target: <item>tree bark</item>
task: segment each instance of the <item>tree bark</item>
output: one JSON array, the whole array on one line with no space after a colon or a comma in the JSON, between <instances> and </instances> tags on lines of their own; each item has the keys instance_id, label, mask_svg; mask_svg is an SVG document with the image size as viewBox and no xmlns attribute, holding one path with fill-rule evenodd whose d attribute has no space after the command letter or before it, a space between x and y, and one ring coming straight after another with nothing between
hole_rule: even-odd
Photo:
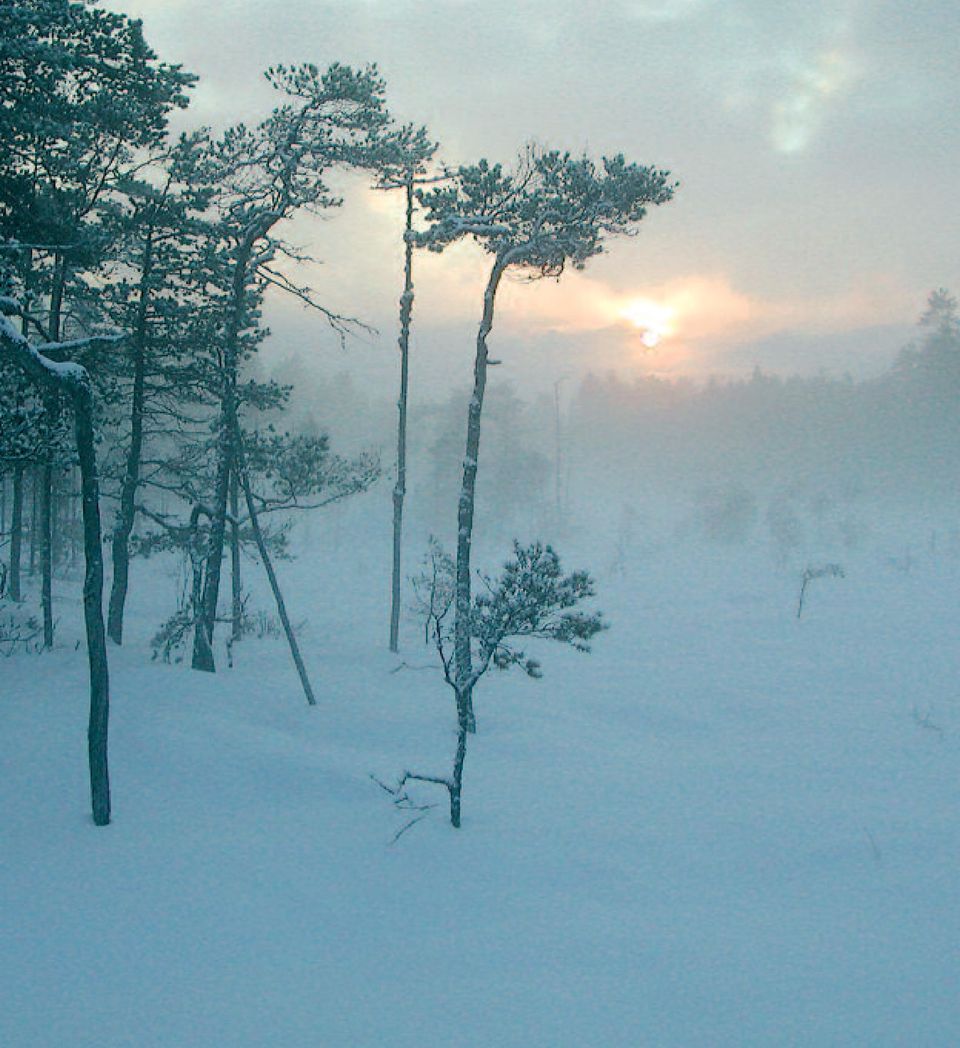
<instances>
[{"instance_id":1,"label":"tree bark","mask_svg":"<svg viewBox=\"0 0 960 1048\"><path fill-rule=\"evenodd\" d=\"M236 397L239 335L247 287L248 271L254 243L261 232L252 230L240 245L237 254L231 290L231 302L225 335L219 428L217 472L201 610L195 629L192 669L215 673L213 643L223 558L230 477L235 461L235 433L238 427Z\"/></svg>"},{"instance_id":2,"label":"tree bark","mask_svg":"<svg viewBox=\"0 0 960 1048\"><path fill-rule=\"evenodd\" d=\"M406 489L406 454L409 365L409 337L414 297L414 289L412 275L413 245L411 237L413 210L413 171L408 173L406 185L405 255L404 276L404 289L400 299L400 333L398 342L401 360L400 390L398 406L397 477L393 492L393 549L389 651L398 652L401 591L401 557L403 508Z\"/></svg>"},{"instance_id":3,"label":"tree bark","mask_svg":"<svg viewBox=\"0 0 960 1048\"><path fill-rule=\"evenodd\" d=\"M136 519L136 494L139 487L142 454L145 393L146 347L148 331L149 283L153 266L153 248L152 235L148 234L144 250L135 327L130 347L134 371L130 413L131 429L118 515L112 538L112 553L113 575L108 610L107 631L111 640L118 645L122 645L124 612L129 582L129 542Z\"/></svg>"},{"instance_id":4,"label":"tree bark","mask_svg":"<svg viewBox=\"0 0 960 1048\"><path fill-rule=\"evenodd\" d=\"M13 470L9 567L8 576L8 591L12 600L18 602L22 600L21 589L21 562L23 527L23 482L24 470L22 465L17 465Z\"/></svg>"},{"instance_id":5,"label":"tree bark","mask_svg":"<svg viewBox=\"0 0 960 1048\"><path fill-rule=\"evenodd\" d=\"M35 467L32 472L31 493L30 538L30 550L28 562L28 573L32 578L35 574L37 549L39 544L39 527L38 494L40 487L40 467Z\"/></svg>"},{"instance_id":6,"label":"tree bark","mask_svg":"<svg viewBox=\"0 0 960 1048\"><path fill-rule=\"evenodd\" d=\"M47 452L40 474L41 487L40 508L40 544L41 600L43 624L43 648L53 647L54 635L52 582L53 564L53 467L52 450ZM66 278L66 261L62 253L56 252L54 262L54 276L51 294L48 334L51 343L60 341L63 300ZM55 389L48 401L47 415L53 427L59 414L58 394Z\"/></svg>"},{"instance_id":7,"label":"tree bark","mask_svg":"<svg viewBox=\"0 0 960 1048\"><path fill-rule=\"evenodd\" d=\"M233 641L240 640L242 632L242 590L239 515L239 488L237 470L235 467L231 474L230 487L230 511L231 515L230 530L231 562L231 637Z\"/></svg>"},{"instance_id":8,"label":"tree bark","mask_svg":"<svg viewBox=\"0 0 960 1048\"><path fill-rule=\"evenodd\" d=\"M11 599L16 602L22 601L21 580L21 567L23 534L24 468L23 464L17 464L13 469L9 567L8 574L8 591ZM30 292L32 268L32 251L28 249L26 253L25 269L23 278L25 291ZM25 306L21 322L21 333L27 339L29 331L28 310Z\"/></svg>"},{"instance_id":9,"label":"tree bark","mask_svg":"<svg viewBox=\"0 0 960 1048\"><path fill-rule=\"evenodd\" d=\"M50 461L45 461L40 472L41 485L40 508L40 535L41 603L43 626L43 647L48 649L53 646L54 636L52 581L52 520L53 470Z\"/></svg>"},{"instance_id":10,"label":"tree bark","mask_svg":"<svg viewBox=\"0 0 960 1048\"><path fill-rule=\"evenodd\" d=\"M92 392L88 376L83 369L59 370L41 355L33 350L25 338L14 333L8 324L1 324L0 341L10 352L20 369L51 392L69 392L74 405L76 446L80 466L84 531L85 576L83 594L90 683L90 711L88 727L88 753L93 821L97 826L107 825L110 820L110 797L108 763L109 678L102 605L103 589L102 533L99 506L99 484L97 472Z\"/></svg>"},{"instance_id":11,"label":"tree bark","mask_svg":"<svg viewBox=\"0 0 960 1048\"><path fill-rule=\"evenodd\" d=\"M458 716L470 733L476 729L472 700L472 663L470 617L471 613L471 553L482 409L485 391L488 359L487 338L493 326L496 293L502 276L508 264L507 256L497 255L485 289L483 311L477 337L473 392L468 409L467 432L462 484L458 505L458 517L454 641L454 677L458 706Z\"/></svg>"},{"instance_id":12,"label":"tree bark","mask_svg":"<svg viewBox=\"0 0 960 1048\"><path fill-rule=\"evenodd\" d=\"M450 801L450 813L451 823L454 828L461 828L461 803L463 768L466 754L468 726L462 722L458 728L458 745L451 779L449 787Z\"/></svg>"},{"instance_id":13,"label":"tree bark","mask_svg":"<svg viewBox=\"0 0 960 1048\"><path fill-rule=\"evenodd\" d=\"M237 470L243 489L249 516L256 543L273 592L277 608L286 636L293 660L309 705L316 705L316 701L286 608L285 604L260 525L253 497L246 465L242 439L238 421L235 425L234 444Z\"/></svg>"},{"instance_id":14,"label":"tree bark","mask_svg":"<svg viewBox=\"0 0 960 1048\"><path fill-rule=\"evenodd\" d=\"M103 826L110 823L111 809L108 761L109 677L102 604L103 592L102 532L99 505L99 483L97 469L91 392L88 387L74 390L75 427L77 450L81 473L82 508L84 539L85 572L83 598L90 682L90 706L88 728L88 756L93 820L96 825Z\"/></svg>"}]
</instances>

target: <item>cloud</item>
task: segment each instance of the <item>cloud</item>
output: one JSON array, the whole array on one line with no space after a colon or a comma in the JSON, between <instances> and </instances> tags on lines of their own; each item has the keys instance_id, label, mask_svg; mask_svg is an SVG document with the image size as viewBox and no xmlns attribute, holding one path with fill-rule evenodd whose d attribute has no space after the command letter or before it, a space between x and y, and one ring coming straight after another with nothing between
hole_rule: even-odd
<instances>
[{"instance_id":1,"label":"cloud","mask_svg":"<svg viewBox=\"0 0 960 1048\"><path fill-rule=\"evenodd\" d=\"M779 152L787 154L798 153L805 149L821 126L827 113L829 105L854 83L857 77L857 67L850 55L839 49L831 49L817 56L813 62L800 64L791 79L791 83L785 94L771 106L771 142Z\"/></svg>"},{"instance_id":2,"label":"cloud","mask_svg":"<svg viewBox=\"0 0 960 1048\"><path fill-rule=\"evenodd\" d=\"M590 6L573 0L485 0L485 4L420 0L232 0L210 5L180 0L106 0L107 5L145 17L147 38L163 57L202 74L196 107L182 118L187 123L258 120L275 101L259 74L272 61L378 61L388 82L390 103L400 119L428 123L450 163L484 156L507 161L530 135L562 148L615 152L674 170L682 185L674 203L650 216L634 246L622 245L558 284L505 282L499 305L496 338L509 331L532 346L541 330L550 341L580 345L610 337L618 354L639 341L641 331L620 317L638 299L671 312L671 333L644 360L683 359L682 370L794 329L797 341L865 325L911 322L932 285L960 286L952 225L960 126L950 116L956 86L960 9L955 1L817 0L781 4L763 0L618 0ZM325 304L377 323L392 354L402 260L400 200L390 194L368 194L351 182L342 211L292 229L293 238L327 263L308 274ZM490 260L472 244L416 260L416 336L454 324L469 352Z\"/></svg>"},{"instance_id":3,"label":"cloud","mask_svg":"<svg viewBox=\"0 0 960 1048\"><path fill-rule=\"evenodd\" d=\"M634 0L625 4L624 8L627 14L639 19L654 22L672 22L687 19L698 13L711 4L714 0Z\"/></svg>"}]
</instances>

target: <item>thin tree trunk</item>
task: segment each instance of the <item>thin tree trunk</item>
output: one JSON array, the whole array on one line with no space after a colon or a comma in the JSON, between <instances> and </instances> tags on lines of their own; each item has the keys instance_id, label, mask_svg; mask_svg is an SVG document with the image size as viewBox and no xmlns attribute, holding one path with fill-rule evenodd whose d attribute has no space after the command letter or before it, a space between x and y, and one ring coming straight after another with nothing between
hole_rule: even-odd
<instances>
[{"instance_id":1,"label":"thin tree trunk","mask_svg":"<svg viewBox=\"0 0 960 1048\"><path fill-rule=\"evenodd\" d=\"M148 331L149 283L153 266L153 247L152 234L148 234L144 248L135 327L130 346L134 372L130 414L131 432L121 493L119 511L112 538L112 554L113 574L108 611L107 631L111 640L118 645L122 645L124 611L129 582L129 542L136 519L136 494L139 487L142 454L145 393L146 347Z\"/></svg>"},{"instance_id":2,"label":"thin tree trunk","mask_svg":"<svg viewBox=\"0 0 960 1048\"><path fill-rule=\"evenodd\" d=\"M65 509L62 486L63 475L61 470L53 470L51 477L51 516L50 525L51 547L51 562L53 570L62 565L65 558L64 541L64 513Z\"/></svg>"},{"instance_id":3,"label":"thin tree trunk","mask_svg":"<svg viewBox=\"0 0 960 1048\"><path fill-rule=\"evenodd\" d=\"M458 727L458 745L449 789L450 799L450 813L451 823L454 828L461 828L461 799L463 770L466 752L468 728L466 724L461 722Z\"/></svg>"},{"instance_id":4,"label":"thin tree trunk","mask_svg":"<svg viewBox=\"0 0 960 1048\"><path fill-rule=\"evenodd\" d=\"M231 637L233 641L240 640L242 632L242 611L243 613L240 543L239 512L239 485L237 471L235 467L231 474L230 487L230 507L231 519L230 526L232 607L231 622Z\"/></svg>"},{"instance_id":5,"label":"thin tree trunk","mask_svg":"<svg viewBox=\"0 0 960 1048\"><path fill-rule=\"evenodd\" d=\"M74 537L73 546L73 552L71 560L71 566L75 566L82 553L82 478L80 478L76 489L72 491L71 496L72 527L71 532Z\"/></svg>"},{"instance_id":6,"label":"thin tree trunk","mask_svg":"<svg viewBox=\"0 0 960 1048\"><path fill-rule=\"evenodd\" d=\"M32 577L35 573L39 531L38 495L40 484L40 467L36 467L32 472L31 493L30 540L30 552L28 562L28 574Z\"/></svg>"},{"instance_id":7,"label":"thin tree trunk","mask_svg":"<svg viewBox=\"0 0 960 1048\"><path fill-rule=\"evenodd\" d=\"M454 669L459 718L469 732L474 732L476 727L472 701L472 663L470 617L471 613L471 553L480 434L481 416L486 383L488 353L486 340L493 326L496 290L508 262L505 257L498 256L491 271L485 291L483 312L477 336L473 394L469 403L465 457L463 463L463 477L458 509L454 642Z\"/></svg>"},{"instance_id":8,"label":"thin tree trunk","mask_svg":"<svg viewBox=\"0 0 960 1048\"><path fill-rule=\"evenodd\" d=\"M316 706L316 701L286 608L285 604L259 522L246 467L242 438L239 428L239 423L235 422L234 446L236 457L237 470L243 489L251 525L260 555L269 580L294 663L300 679L308 704Z\"/></svg>"},{"instance_id":9,"label":"thin tree trunk","mask_svg":"<svg viewBox=\"0 0 960 1048\"><path fill-rule=\"evenodd\" d=\"M413 174L411 170L406 181L406 204L404 290L400 300L400 324L399 347L401 359L400 393L398 404L397 477L393 492L393 549L390 632L389 647L391 652L398 652L401 591L401 560L403 508L406 489L406 454L409 363L409 339L414 293L412 274L413 244L411 239L413 210Z\"/></svg>"},{"instance_id":10,"label":"thin tree trunk","mask_svg":"<svg viewBox=\"0 0 960 1048\"><path fill-rule=\"evenodd\" d=\"M23 464L17 464L13 469L9 565L8 576L8 592L13 601L18 602L22 600L21 585L21 567L23 532L24 470ZM27 248L24 276L24 290L29 293L31 285L32 263L32 251ZM29 330L28 309L25 303L21 324L21 333L27 339Z\"/></svg>"},{"instance_id":11,"label":"thin tree trunk","mask_svg":"<svg viewBox=\"0 0 960 1048\"><path fill-rule=\"evenodd\" d=\"M41 602L43 625L43 648L52 648L54 641L53 603L52 588L52 516L53 476L52 464L45 462L41 469L40 536Z\"/></svg>"},{"instance_id":12,"label":"thin tree trunk","mask_svg":"<svg viewBox=\"0 0 960 1048\"><path fill-rule=\"evenodd\" d=\"M238 359L238 343L244 300L247 289L247 273L257 233L252 231L241 245L237 256L231 290L231 302L225 339L219 427L217 473L201 611L195 628L192 669L215 673L213 645L223 557L230 477L235 459L234 435L237 428L236 390Z\"/></svg>"},{"instance_id":13,"label":"thin tree trunk","mask_svg":"<svg viewBox=\"0 0 960 1048\"><path fill-rule=\"evenodd\" d=\"M53 645L54 636L52 580L53 564L53 476L52 451L48 451L41 470L40 528L41 601L43 624L43 646L50 649ZM54 276L51 294L48 330L49 340L54 343L60 341L63 298L66 280L66 260L59 251L54 258ZM59 397L55 393L48 400L48 417L54 430L59 411Z\"/></svg>"},{"instance_id":14,"label":"thin tree trunk","mask_svg":"<svg viewBox=\"0 0 960 1048\"><path fill-rule=\"evenodd\" d=\"M22 524L23 510L23 482L24 470L22 465L17 465L13 470L9 567L8 578L9 593L12 600L18 602L22 599L21 590L21 557L23 528Z\"/></svg>"},{"instance_id":15,"label":"thin tree trunk","mask_svg":"<svg viewBox=\"0 0 960 1048\"><path fill-rule=\"evenodd\" d=\"M102 606L103 592L102 540L92 398L89 376L81 369L64 372L57 370L41 354L34 351L24 336L16 336L0 325L0 340L12 354L18 366L48 390L70 392L74 405L76 446L81 474L84 532L85 575L83 593L90 682L90 712L88 728L88 751L93 821L97 825L107 825L110 820L110 798L108 766L109 677Z\"/></svg>"},{"instance_id":16,"label":"thin tree trunk","mask_svg":"<svg viewBox=\"0 0 960 1048\"><path fill-rule=\"evenodd\" d=\"M111 810L108 759L109 677L103 614L103 574L102 537L92 404L89 386L75 391L74 398L76 440L81 476L82 508L84 539L85 573L83 597L90 681L90 705L88 729L88 753L93 821L98 826L109 825Z\"/></svg>"},{"instance_id":17,"label":"thin tree trunk","mask_svg":"<svg viewBox=\"0 0 960 1048\"><path fill-rule=\"evenodd\" d=\"M201 602L201 612L195 629L192 669L215 673L216 666L213 651L213 638L215 628L224 548L228 498L229 494L229 478L233 468L234 449L232 439L229 435L231 420L235 413L233 388L230 384L230 392L224 392L221 410L217 473L213 506L204 577L204 589Z\"/></svg>"}]
</instances>

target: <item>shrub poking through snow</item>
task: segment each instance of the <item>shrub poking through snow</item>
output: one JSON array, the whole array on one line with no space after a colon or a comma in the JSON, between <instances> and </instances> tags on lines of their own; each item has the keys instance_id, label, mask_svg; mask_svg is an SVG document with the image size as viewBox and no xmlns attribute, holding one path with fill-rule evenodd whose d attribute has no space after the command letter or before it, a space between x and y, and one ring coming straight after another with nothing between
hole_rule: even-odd
<instances>
[{"instance_id":1,"label":"shrub poking through snow","mask_svg":"<svg viewBox=\"0 0 960 1048\"><path fill-rule=\"evenodd\" d=\"M415 595L409 608L423 620L424 632L424 644L430 644L431 632L438 617L443 620L453 603L455 582L455 563L436 537L431 535L429 539L429 547L421 562L422 571L409 579Z\"/></svg>"},{"instance_id":2,"label":"shrub poking through snow","mask_svg":"<svg viewBox=\"0 0 960 1048\"><path fill-rule=\"evenodd\" d=\"M17 602L8 603L6 599L8 573L5 565L0 564L0 657L9 657L17 651L39 652L42 647L42 627L36 617L24 611Z\"/></svg>"},{"instance_id":3,"label":"shrub poking through snow","mask_svg":"<svg viewBox=\"0 0 960 1048\"><path fill-rule=\"evenodd\" d=\"M541 663L517 645L529 639L554 640L588 654L593 637L608 626L600 612L579 610L579 604L595 595L594 581L586 571L563 573L558 556L551 546L537 542L525 547L515 540L513 557L507 561L498 577L479 576L486 591L473 598L470 618L473 671L470 678L463 682L456 672L454 657L454 625L448 620L453 601L456 565L434 538L428 556L430 597L428 619L446 682L455 693L458 713L458 743L451 776L431 776L405 771L393 787L380 783L402 810L424 810L413 805L405 787L411 781L425 782L446 787L450 800L450 817L453 827L460 827L462 781L469 725L461 689L472 690L491 666L504 671L517 666L533 679L542 677ZM422 816L418 816L402 829L401 833Z\"/></svg>"}]
</instances>

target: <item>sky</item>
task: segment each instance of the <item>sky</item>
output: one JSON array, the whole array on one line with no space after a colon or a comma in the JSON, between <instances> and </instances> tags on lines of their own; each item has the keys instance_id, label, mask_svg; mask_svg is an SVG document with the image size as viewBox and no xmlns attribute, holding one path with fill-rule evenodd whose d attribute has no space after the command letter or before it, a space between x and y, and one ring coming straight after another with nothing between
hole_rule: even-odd
<instances>
[{"instance_id":1,"label":"sky","mask_svg":"<svg viewBox=\"0 0 960 1048\"><path fill-rule=\"evenodd\" d=\"M144 19L147 39L165 60L181 62L202 78L181 126L253 122L270 109L272 93L259 75L270 63L377 63L387 83L389 106L399 121L426 124L451 165L487 157L508 164L526 141L598 156L622 151L631 160L669 169L681 184L673 202L648 214L637 237L615 242L582 273L537 283L510 282L502 290L492 344L513 381L543 386L588 370L698 377L769 372L879 374L911 337L929 291L942 285L960 292L956 182L960 143L956 84L960 58L960 6L953 0L833 0L599 0L595 3L533 0L110 0L107 6ZM310 355L321 366L355 367L361 376L393 378L401 253L401 200L348 178L343 209L323 221L295 223L287 234L324 261L309 277L326 304L376 325L379 334L358 340L344 353L316 319L291 303L271 303L272 353ZM442 385L451 366L468 368L488 260L479 247L463 244L441 256L417 257L414 347L424 381Z\"/></svg>"}]
</instances>

